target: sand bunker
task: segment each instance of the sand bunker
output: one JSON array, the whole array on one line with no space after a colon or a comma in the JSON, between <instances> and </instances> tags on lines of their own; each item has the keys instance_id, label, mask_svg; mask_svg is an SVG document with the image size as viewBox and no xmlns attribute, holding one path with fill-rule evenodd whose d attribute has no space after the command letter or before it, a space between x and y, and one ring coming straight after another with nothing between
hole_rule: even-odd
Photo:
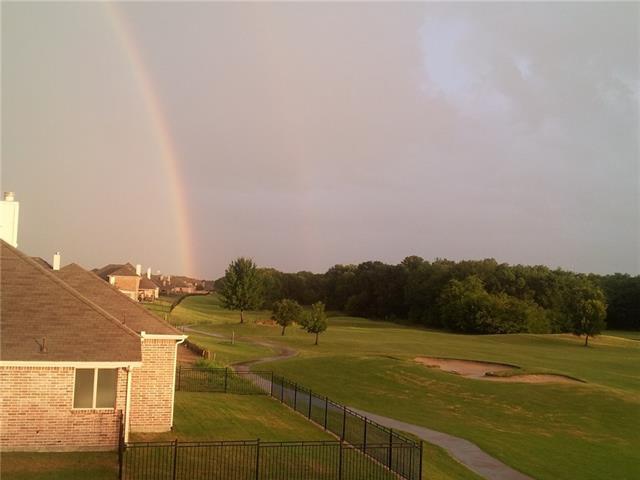
<instances>
[{"instance_id":1,"label":"sand bunker","mask_svg":"<svg viewBox=\"0 0 640 480\"><path fill-rule=\"evenodd\" d=\"M430 368L438 368L444 371L460 375L465 377L489 381L506 382L531 383L573 383L579 381L574 379L560 375L544 374L519 374L508 376L497 376L498 372L518 370L518 367L503 364L465 360L436 358L432 357L418 357L413 360Z\"/></svg>"}]
</instances>

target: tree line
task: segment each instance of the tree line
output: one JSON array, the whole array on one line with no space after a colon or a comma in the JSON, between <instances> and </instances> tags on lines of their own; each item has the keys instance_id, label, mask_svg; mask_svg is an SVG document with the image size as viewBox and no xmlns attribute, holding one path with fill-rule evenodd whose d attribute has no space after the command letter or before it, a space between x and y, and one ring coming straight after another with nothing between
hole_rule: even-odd
<instances>
[{"instance_id":1,"label":"tree line","mask_svg":"<svg viewBox=\"0 0 640 480\"><path fill-rule=\"evenodd\" d=\"M284 273L271 268L257 269L259 305L270 310L276 301L290 298L304 305L323 302L329 310L342 311L350 315L389 320L405 320L430 327L468 333L549 333L572 332L579 334L596 333L605 327L624 329L640 329L640 276L582 274L540 266L511 265L491 259L458 262L442 259L428 261L416 256L409 256L396 266L375 261L352 265L336 265L321 275L309 272ZM224 282L221 278L216 286L221 287Z\"/></svg>"}]
</instances>

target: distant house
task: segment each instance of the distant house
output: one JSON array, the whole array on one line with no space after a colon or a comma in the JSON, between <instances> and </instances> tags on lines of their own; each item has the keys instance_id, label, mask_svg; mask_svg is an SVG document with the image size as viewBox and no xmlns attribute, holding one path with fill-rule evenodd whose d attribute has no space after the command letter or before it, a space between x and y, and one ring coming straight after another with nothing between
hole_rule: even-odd
<instances>
[{"instance_id":1,"label":"distant house","mask_svg":"<svg viewBox=\"0 0 640 480\"><path fill-rule=\"evenodd\" d=\"M138 301L153 301L158 298L160 293L160 289L158 285L148 276L141 276L138 292Z\"/></svg>"},{"instance_id":2,"label":"distant house","mask_svg":"<svg viewBox=\"0 0 640 480\"><path fill-rule=\"evenodd\" d=\"M172 428L177 347L186 337L110 284L75 264L59 268L59 262L52 267L46 262L32 259L0 239L0 380L0 442L4 451L116 449L120 428L127 438L130 432L163 432Z\"/></svg>"},{"instance_id":3,"label":"distant house","mask_svg":"<svg viewBox=\"0 0 640 480\"><path fill-rule=\"evenodd\" d=\"M204 281L202 281L182 276L160 275L152 275L151 278L158 287L161 294L170 295L175 295L192 294L204 290Z\"/></svg>"},{"instance_id":4,"label":"distant house","mask_svg":"<svg viewBox=\"0 0 640 480\"><path fill-rule=\"evenodd\" d=\"M134 300L138 299L140 280L140 272L138 267L138 269L129 263L124 264L110 264L98 269L94 269L93 272L98 276L109 283Z\"/></svg>"},{"instance_id":5,"label":"distant house","mask_svg":"<svg viewBox=\"0 0 640 480\"><path fill-rule=\"evenodd\" d=\"M175 278L174 282L171 286L171 294L190 294L195 293L197 289L195 284L182 278Z\"/></svg>"}]
</instances>

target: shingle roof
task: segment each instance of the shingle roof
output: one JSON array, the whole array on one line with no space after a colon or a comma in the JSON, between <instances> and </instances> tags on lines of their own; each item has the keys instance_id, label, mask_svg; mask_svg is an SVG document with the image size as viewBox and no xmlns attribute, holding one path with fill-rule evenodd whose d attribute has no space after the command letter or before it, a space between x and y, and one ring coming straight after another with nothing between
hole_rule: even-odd
<instances>
[{"instance_id":1,"label":"shingle roof","mask_svg":"<svg viewBox=\"0 0 640 480\"><path fill-rule=\"evenodd\" d=\"M143 332L155 334L178 335L182 333L144 308L137 302L131 299L113 286L103 281L95 274L84 269L78 265L73 263L66 266L56 273L58 277L75 289L92 302L98 305L119 320L124 320L126 326L137 332Z\"/></svg>"},{"instance_id":2,"label":"shingle roof","mask_svg":"<svg viewBox=\"0 0 640 480\"><path fill-rule=\"evenodd\" d=\"M0 239L0 361L124 361L141 361L140 339L136 333L97 305L90 301L38 263ZM41 352L42 339L46 339L46 353Z\"/></svg>"},{"instance_id":3,"label":"shingle roof","mask_svg":"<svg viewBox=\"0 0 640 480\"><path fill-rule=\"evenodd\" d=\"M41 266L45 268L46 269L52 269L52 268L51 264L50 264L42 258L40 257L31 257L32 261L33 260Z\"/></svg>"},{"instance_id":4,"label":"shingle roof","mask_svg":"<svg viewBox=\"0 0 640 480\"><path fill-rule=\"evenodd\" d=\"M108 281L108 275L125 276L137 276L135 267L129 263L125 264L110 264L98 269L94 269L93 272L101 278Z\"/></svg>"},{"instance_id":5,"label":"shingle roof","mask_svg":"<svg viewBox=\"0 0 640 480\"><path fill-rule=\"evenodd\" d=\"M142 289L154 289L158 288L158 285L153 281L145 276L142 276L140 281L139 288Z\"/></svg>"}]
</instances>

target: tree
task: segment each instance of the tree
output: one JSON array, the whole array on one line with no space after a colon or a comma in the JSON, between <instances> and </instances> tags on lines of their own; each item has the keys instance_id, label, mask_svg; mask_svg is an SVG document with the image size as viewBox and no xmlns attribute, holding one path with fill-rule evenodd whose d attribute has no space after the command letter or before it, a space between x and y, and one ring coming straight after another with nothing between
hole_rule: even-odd
<instances>
[{"instance_id":1,"label":"tree","mask_svg":"<svg viewBox=\"0 0 640 480\"><path fill-rule=\"evenodd\" d=\"M573 334L578 336L585 335L585 346L588 346L588 339L600 333L606 326L605 320L607 307L605 297L603 291L589 279L583 275L575 275L570 281L566 282L565 289L566 289L564 310L571 330Z\"/></svg>"},{"instance_id":2,"label":"tree","mask_svg":"<svg viewBox=\"0 0 640 480\"><path fill-rule=\"evenodd\" d=\"M585 340L584 347L588 346L588 340L590 336L593 337L601 333L602 330L606 328L605 318L606 316L606 306L603 301L596 299L589 299L581 302L577 309L577 313L574 319L573 329L573 333L578 336L585 335Z\"/></svg>"},{"instance_id":3,"label":"tree","mask_svg":"<svg viewBox=\"0 0 640 480\"><path fill-rule=\"evenodd\" d=\"M286 327L297 321L299 322L302 316L302 308L295 300L287 299L282 299L282 300L275 302L273 306L272 319L276 321L282 328L282 334L284 337Z\"/></svg>"},{"instance_id":4,"label":"tree","mask_svg":"<svg viewBox=\"0 0 640 480\"><path fill-rule=\"evenodd\" d=\"M325 331L328 327L325 310L325 305L321 302L317 302L311 305L311 311L304 316L302 322L302 327L309 333L315 334L315 345L318 345L319 334Z\"/></svg>"},{"instance_id":5,"label":"tree","mask_svg":"<svg viewBox=\"0 0 640 480\"><path fill-rule=\"evenodd\" d=\"M261 305L262 299L262 286L256 265L252 259L241 257L231 262L226 270L221 291L223 305L227 308L235 310L240 310L240 323L244 323L244 319L243 314L245 310L257 308Z\"/></svg>"}]
</instances>

